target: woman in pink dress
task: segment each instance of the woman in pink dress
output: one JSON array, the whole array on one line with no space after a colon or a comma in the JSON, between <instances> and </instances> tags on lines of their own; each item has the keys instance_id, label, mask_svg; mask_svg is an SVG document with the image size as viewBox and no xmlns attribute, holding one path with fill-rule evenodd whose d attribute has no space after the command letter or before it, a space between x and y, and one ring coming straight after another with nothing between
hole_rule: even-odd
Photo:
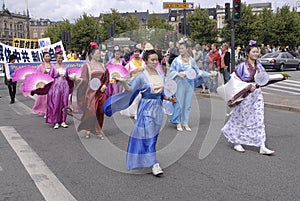
<instances>
[{"instance_id":1,"label":"woman in pink dress","mask_svg":"<svg viewBox=\"0 0 300 201\"><path fill-rule=\"evenodd\" d=\"M38 95L35 101L35 103L32 109L34 113L41 115L44 115L44 118L46 118L47 102L47 94L45 95ZM50 53L48 52L43 52L43 56L44 62L39 65L37 69L38 70L43 73L48 74L50 70L54 65L50 63L51 58L50 57Z\"/></svg>"}]
</instances>

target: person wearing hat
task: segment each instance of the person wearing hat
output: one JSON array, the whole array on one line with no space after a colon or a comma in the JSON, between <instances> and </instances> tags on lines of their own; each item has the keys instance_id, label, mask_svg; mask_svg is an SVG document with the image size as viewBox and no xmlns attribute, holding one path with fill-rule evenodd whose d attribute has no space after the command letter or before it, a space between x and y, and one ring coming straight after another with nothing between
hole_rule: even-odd
<instances>
[{"instance_id":1,"label":"person wearing hat","mask_svg":"<svg viewBox=\"0 0 300 201\"><path fill-rule=\"evenodd\" d=\"M5 82L7 85L9 91L10 99L11 99L10 104L11 104L15 103L15 99L16 89L17 82L13 82L12 79L12 78L14 74L14 70L10 65L9 67L8 63L15 63L17 56L13 54L9 56L9 62L7 63L5 63Z\"/></svg>"}]
</instances>

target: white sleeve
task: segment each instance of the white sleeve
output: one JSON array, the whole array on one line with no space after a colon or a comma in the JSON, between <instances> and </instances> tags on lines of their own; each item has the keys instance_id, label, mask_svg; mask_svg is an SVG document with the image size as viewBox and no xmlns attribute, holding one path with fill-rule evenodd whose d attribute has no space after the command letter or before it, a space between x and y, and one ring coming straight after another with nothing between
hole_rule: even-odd
<instances>
[{"instance_id":1,"label":"white sleeve","mask_svg":"<svg viewBox=\"0 0 300 201\"><path fill-rule=\"evenodd\" d=\"M8 63L3 64L5 65L5 71L6 77L7 79L11 79L9 65L8 67Z\"/></svg>"}]
</instances>

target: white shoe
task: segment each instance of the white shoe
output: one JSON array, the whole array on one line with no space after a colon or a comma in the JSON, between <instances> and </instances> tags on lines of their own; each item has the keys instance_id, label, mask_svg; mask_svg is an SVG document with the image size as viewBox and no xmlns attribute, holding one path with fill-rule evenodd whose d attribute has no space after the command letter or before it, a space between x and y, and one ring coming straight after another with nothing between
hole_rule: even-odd
<instances>
[{"instance_id":1,"label":"white shoe","mask_svg":"<svg viewBox=\"0 0 300 201\"><path fill-rule=\"evenodd\" d=\"M191 132L191 128L186 124L187 125L183 125L183 126L187 132L188 131Z\"/></svg>"},{"instance_id":2,"label":"white shoe","mask_svg":"<svg viewBox=\"0 0 300 201\"><path fill-rule=\"evenodd\" d=\"M57 123L54 125L54 129L58 129L59 128L59 124Z\"/></svg>"},{"instance_id":3,"label":"white shoe","mask_svg":"<svg viewBox=\"0 0 300 201\"><path fill-rule=\"evenodd\" d=\"M159 163L155 163L157 164L154 164L152 168L152 172L154 176L158 176L163 174L163 171L159 165Z\"/></svg>"},{"instance_id":4,"label":"white shoe","mask_svg":"<svg viewBox=\"0 0 300 201\"><path fill-rule=\"evenodd\" d=\"M240 145L235 145L234 148L235 150L241 153L244 153L245 151L245 149L241 146L243 145L238 144Z\"/></svg>"},{"instance_id":5,"label":"white shoe","mask_svg":"<svg viewBox=\"0 0 300 201\"><path fill-rule=\"evenodd\" d=\"M61 126L64 128L67 128L69 126L64 122L62 124L61 122Z\"/></svg>"},{"instance_id":6,"label":"white shoe","mask_svg":"<svg viewBox=\"0 0 300 201\"><path fill-rule=\"evenodd\" d=\"M272 155L276 152L265 147L261 147L259 153L263 155Z\"/></svg>"},{"instance_id":7,"label":"white shoe","mask_svg":"<svg viewBox=\"0 0 300 201\"><path fill-rule=\"evenodd\" d=\"M181 125L182 124L177 124L177 131L183 131L183 129Z\"/></svg>"}]
</instances>

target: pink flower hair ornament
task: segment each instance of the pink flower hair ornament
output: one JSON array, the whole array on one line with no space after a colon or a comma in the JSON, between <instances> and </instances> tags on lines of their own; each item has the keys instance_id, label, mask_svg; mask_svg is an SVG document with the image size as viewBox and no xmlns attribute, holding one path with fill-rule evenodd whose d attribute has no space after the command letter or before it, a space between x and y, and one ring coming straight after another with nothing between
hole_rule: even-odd
<instances>
[{"instance_id":1,"label":"pink flower hair ornament","mask_svg":"<svg viewBox=\"0 0 300 201\"><path fill-rule=\"evenodd\" d=\"M95 42L90 42L90 47L91 49L95 49L99 47L97 43Z\"/></svg>"},{"instance_id":2,"label":"pink flower hair ornament","mask_svg":"<svg viewBox=\"0 0 300 201\"><path fill-rule=\"evenodd\" d=\"M57 54L62 53L62 51L61 47L56 47L55 50L56 55Z\"/></svg>"}]
</instances>

